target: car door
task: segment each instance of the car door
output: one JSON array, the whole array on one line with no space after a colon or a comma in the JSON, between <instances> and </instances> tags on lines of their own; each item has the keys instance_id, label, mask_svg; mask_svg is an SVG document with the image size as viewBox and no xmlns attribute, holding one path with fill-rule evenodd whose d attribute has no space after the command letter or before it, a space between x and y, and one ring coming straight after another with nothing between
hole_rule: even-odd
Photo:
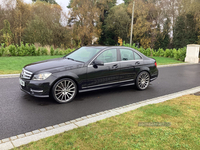
<instances>
[{"instance_id":1,"label":"car door","mask_svg":"<svg viewBox=\"0 0 200 150\"><path fill-rule=\"evenodd\" d=\"M121 61L120 60L121 72L121 81L133 81L136 77L136 72L137 72L136 68L140 68L138 67L141 66L143 62L142 59L142 57L140 56L132 50L124 48L120 48L119 50Z\"/></svg>"},{"instance_id":2,"label":"car door","mask_svg":"<svg viewBox=\"0 0 200 150\"><path fill-rule=\"evenodd\" d=\"M115 49L109 49L102 52L102 53L97 56L94 60L95 62L95 60L103 62L105 64L102 66L93 66L92 63L88 66L87 71L87 88L97 87L102 86L110 85L113 84L118 81L119 77L120 69L119 71L120 66L117 56L117 50Z\"/></svg>"}]
</instances>

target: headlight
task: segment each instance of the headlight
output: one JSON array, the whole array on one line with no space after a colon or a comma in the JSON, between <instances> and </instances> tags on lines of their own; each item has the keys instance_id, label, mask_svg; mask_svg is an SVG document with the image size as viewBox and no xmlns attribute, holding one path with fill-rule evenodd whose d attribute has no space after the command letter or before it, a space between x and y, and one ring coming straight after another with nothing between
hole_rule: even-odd
<instances>
[{"instance_id":1,"label":"headlight","mask_svg":"<svg viewBox=\"0 0 200 150\"><path fill-rule=\"evenodd\" d=\"M33 80L44 80L48 78L52 73L47 72L45 73L41 73L33 76Z\"/></svg>"}]
</instances>

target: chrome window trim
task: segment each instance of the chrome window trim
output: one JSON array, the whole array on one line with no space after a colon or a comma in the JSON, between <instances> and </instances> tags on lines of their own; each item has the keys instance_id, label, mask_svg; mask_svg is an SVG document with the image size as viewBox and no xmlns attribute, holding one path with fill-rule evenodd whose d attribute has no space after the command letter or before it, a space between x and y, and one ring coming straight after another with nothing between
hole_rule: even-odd
<instances>
[{"instance_id":1,"label":"chrome window trim","mask_svg":"<svg viewBox=\"0 0 200 150\"><path fill-rule=\"evenodd\" d=\"M115 64L120 62L121 61L116 61L114 62L104 63L104 65ZM88 67L92 67L94 66L90 64L89 66L88 64Z\"/></svg>"},{"instance_id":2,"label":"chrome window trim","mask_svg":"<svg viewBox=\"0 0 200 150\"><path fill-rule=\"evenodd\" d=\"M126 49L131 50L137 54L141 57L141 60L143 60L143 56L142 58L141 54L137 53L136 50L128 47L127 47L123 49ZM119 47L119 49L120 49L120 48Z\"/></svg>"},{"instance_id":3,"label":"chrome window trim","mask_svg":"<svg viewBox=\"0 0 200 150\"><path fill-rule=\"evenodd\" d=\"M124 62L137 61L143 61L143 57L133 49L127 48L123 48L125 49L133 51L133 53L134 53L138 54L141 58L142 59L134 60L130 60L122 61L124 60L113 62L105 63L103 64L108 64L115 63ZM117 52L117 49L121 49L119 48L108 48L110 49L106 49L101 52L91 60L87 67L90 67L94 65L90 64L102 53L107 50L112 49L116 49Z\"/></svg>"}]
</instances>

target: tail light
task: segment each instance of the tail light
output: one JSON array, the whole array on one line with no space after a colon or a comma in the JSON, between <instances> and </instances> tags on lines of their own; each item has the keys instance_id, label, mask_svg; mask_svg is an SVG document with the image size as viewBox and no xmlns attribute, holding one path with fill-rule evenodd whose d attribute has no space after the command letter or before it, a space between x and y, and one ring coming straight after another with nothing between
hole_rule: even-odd
<instances>
[{"instance_id":1,"label":"tail light","mask_svg":"<svg viewBox=\"0 0 200 150\"><path fill-rule=\"evenodd\" d=\"M157 62L155 62L155 66L157 67Z\"/></svg>"}]
</instances>

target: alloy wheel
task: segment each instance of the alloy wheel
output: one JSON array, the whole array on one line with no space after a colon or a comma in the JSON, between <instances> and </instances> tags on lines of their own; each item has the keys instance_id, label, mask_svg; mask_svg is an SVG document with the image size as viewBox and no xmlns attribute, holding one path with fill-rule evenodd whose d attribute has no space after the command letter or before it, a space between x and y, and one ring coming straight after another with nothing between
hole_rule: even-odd
<instances>
[{"instance_id":1,"label":"alloy wheel","mask_svg":"<svg viewBox=\"0 0 200 150\"><path fill-rule=\"evenodd\" d=\"M150 80L150 77L148 72L144 71L140 73L137 78L136 85L138 89L143 90L147 88L149 84Z\"/></svg>"},{"instance_id":2,"label":"alloy wheel","mask_svg":"<svg viewBox=\"0 0 200 150\"><path fill-rule=\"evenodd\" d=\"M53 90L54 88L53 95L55 100L60 103L65 103L70 101L73 100L74 96L75 97L77 89L76 85L74 81L70 79L63 79L61 80L60 80L55 84Z\"/></svg>"}]
</instances>

